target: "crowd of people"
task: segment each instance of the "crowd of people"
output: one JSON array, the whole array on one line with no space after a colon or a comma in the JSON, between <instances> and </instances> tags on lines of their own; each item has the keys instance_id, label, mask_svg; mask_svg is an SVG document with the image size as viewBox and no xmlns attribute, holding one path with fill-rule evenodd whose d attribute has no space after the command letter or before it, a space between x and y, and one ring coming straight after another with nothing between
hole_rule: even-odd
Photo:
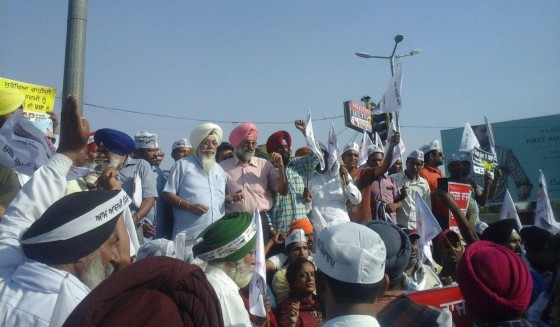
<instances>
[{"instance_id":1,"label":"crowd of people","mask_svg":"<svg viewBox=\"0 0 560 327\"><path fill-rule=\"evenodd\" d=\"M56 153L30 176L0 165L1 200L0 239L0 326L137 326L152 325L183 326L453 326L451 311L413 301L408 294L458 285L474 326L558 326L560 322L560 235L535 226L520 227L515 219L504 219L488 225L479 218L479 208L495 196L500 173L484 175L482 186L474 181L468 158L459 156L444 157L439 141L433 141L398 158L393 157L401 135L396 131L387 141L386 150L375 145L367 148L366 164L360 165L360 145L353 143L344 146L338 159L320 142L298 149L292 157L292 136L286 131L277 131L261 142L256 124L246 122L234 128L225 142L222 127L213 123L203 123L172 144L171 157L176 161L168 172L159 168L164 156L156 135L143 130L132 137L121 131L105 128L90 132L88 123L80 115L77 100L70 96L62 107L60 127L56 115L41 124L45 137L57 147ZM267 273L263 315L252 314L250 297L255 265L263 264ZM437 185L445 162L449 175L447 181L469 185L471 192L466 210L461 209L451 194ZM0 127L23 107L25 96L14 90L0 90ZM443 231L426 245L419 230L425 221L419 205L426 205ZM69 180L68 175L73 166L89 168L82 176ZM306 139L306 121L296 120L294 126ZM264 248L266 263L256 262L255 250ZM449 225L450 212L458 223L455 230ZM256 243L258 234L262 234L262 248Z\"/></svg>"}]
</instances>

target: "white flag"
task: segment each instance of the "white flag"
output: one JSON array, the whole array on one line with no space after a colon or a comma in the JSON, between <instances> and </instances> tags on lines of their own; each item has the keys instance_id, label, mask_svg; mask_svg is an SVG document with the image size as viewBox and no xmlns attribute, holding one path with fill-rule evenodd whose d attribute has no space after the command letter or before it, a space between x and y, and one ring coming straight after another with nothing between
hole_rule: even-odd
<instances>
[{"instance_id":1,"label":"white flag","mask_svg":"<svg viewBox=\"0 0 560 327\"><path fill-rule=\"evenodd\" d=\"M324 159L322 153L316 144L313 129L311 117L311 111L309 111L308 114L305 133L306 140L307 146L313 153L318 156L321 170L325 168L325 164Z\"/></svg>"},{"instance_id":2,"label":"white flag","mask_svg":"<svg viewBox=\"0 0 560 327\"><path fill-rule=\"evenodd\" d=\"M361 165L367 164L366 163L368 159L368 150L371 146L375 145L374 144L370 138L364 130L362 141L360 145L359 157L358 162L358 166L363 166Z\"/></svg>"},{"instance_id":3,"label":"white flag","mask_svg":"<svg viewBox=\"0 0 560 327\"><path fill-rule=\"evenodd\" d=\"M414 196L416 211L418 234L420 235L419 244L419 259L422 263L425 258L432 262L433 262L432 254L430 249L429 242L442 232L442 229L431 211L429 207L419 194L418 192L415 192Z\"/></svg>"},{"instance_id":4,"label":"white flag","mask_svg":"<svg viewBox=\"0 0 560 327\"><path fill-rule=\"evenodd\" d=\"M260 216L260 213L258 207L256 207L253 214L253 220L256 226L255 270L250 282L249 295L249 312L254 315L262 317L267 317L267 314L264 303L264 298L266 294L266 266L264 245L263 232Z\"/></svg>"},{"instance_id":5,"label":"white flag","mask_svg":"<svg viewBox=\"0 0 560 327\"><path fill-rule=\"evenodd\" d=\"M459 151L464 152L469 152L474 148L480 148L480 145L478 140L472 128L468 122L466 122L465 125L463 133L460 147Z\"/></svg>"},{"instance_id":6,"label":"white flag","mask_svg":"<svg viewBox=\"0 0 560 327\"><path fill-rule=\"evenodd\" d=\"M388 86L384 94L377 107L373 110L373 114L387 113L396 111L401 109L401 101L402 79L402 70L400 64L396 68L396 72L390 81Z\"/></svg>"},{"instance_id":7,"label":"white flag","mask_svg":"<svg viewBox=\"0 0 560 327\"><path fill-rule=\"evenodd\" d=\"M380 148L384 148L383 143L378 133L376 132L375 131L373 135L374 137L373 141L375 145L376 146Z\"/></svg>"},{"instance_id":8,"label":"white flag","mask_svg":"<svg viewBox=\"0 0 560 327\"><path fill-rule=\"evenodd\" d=\"M406 149L401 136L399 143L393 149L393 155L392 160L389 167L392 167L395 162L399 159L403 160L402 159ZM397 130L395 126L394 121L392 120L388 129L387 142L390 140L393 135ZM386 154L389 146L389 143L387 143L387 145L385 150Z\"/></svg>"},{"instance_id":9,"label":"white flag","mask_svg":"<svg viewBox=\"0 0 560 327\"><path fill-rule=\"evenodd\" d=\"M550 202L548 195L546 181L543 172L539 169L539 188L537 198L535 217L535 226L542 228L554 234L560 232L560 224L555 219L554 214L551 207Z\"/></svg>"},{"instance_id":10,"label":"white flag","mask_svg":"<svg viewBox=\"0 0 560 327\"><path fill-rule=\"evenodd\" d=\"M522 227L518 214L511 196L509 192L510 191L506 189L506 193L503 200L502 207L500 213L499 220L512 219L516 219L519 231Z\"/></svg>"},{"instance_id":11,"label":"white flag","mask_svg":"<svg viewBox=\"0 0 560 327\"><path fill-rule=\"evenodd\" d=\"M490 151L494 156L496 162L496 164L498 159L495 148L495 140L493 135L493 131L491 125L488 120L486 116L484 116L485 121L487 126L487 133L490 149Z\"/></svg>"},{"instance_id":12,"label":"white flag","mask_svg":"<svg viewBox=\"0 0 560 327\"><path fill-rule=\"evenodd\" d=\"M0 164L6 167L26 175L32 175L36 169L45 164L51 156L57 152L53 145L44 134L28 120L23 115L20 111L15 111L8 119L0 129L0 142L2 150L0 153Z\"/></svg>"},{"instance_id":13,"label":"white flag","mask_svg":"<svg viewBox=\"0 0 560 327\"><path fill-rule=\"evenodd\" d=\"M329 161L329 165L331 166L340 159L340 155L338 146L337 137L334 126L333 122L329 131L328 142Z\"/></svg>"}]
</instances>

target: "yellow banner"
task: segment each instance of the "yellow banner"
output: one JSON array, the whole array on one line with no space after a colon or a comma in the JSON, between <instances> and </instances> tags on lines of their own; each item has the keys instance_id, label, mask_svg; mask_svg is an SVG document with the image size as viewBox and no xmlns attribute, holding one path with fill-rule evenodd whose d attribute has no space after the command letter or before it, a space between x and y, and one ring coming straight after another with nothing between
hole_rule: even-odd
<instances>
[{"instance_id":1,"label":"yellow banner","mask_svg":"<svg viewBox=\"0 0 560 327\"><path fill-rule=\"evenodd\" d=\"M16 89L23 93L26 97L23 108L24 115L31 120L38 120L48 118L48 113L53 111L56 93L56 89L8 79L0 77L0 89Z\"/></svg>"}]
</instances>

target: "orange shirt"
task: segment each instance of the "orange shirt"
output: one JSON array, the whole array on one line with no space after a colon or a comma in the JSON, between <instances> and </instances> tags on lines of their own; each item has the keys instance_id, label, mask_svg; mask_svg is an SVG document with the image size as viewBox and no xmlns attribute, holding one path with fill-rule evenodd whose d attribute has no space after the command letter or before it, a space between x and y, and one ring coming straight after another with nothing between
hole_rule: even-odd
<instances>
[{"instance_id":1,"label":"orange shirt","mask_svg":"<svg viewBox=\"0 0 560 327\"><path fill-rule=\"evenodd\" d=\"M449 223L448 220L449 214L449 210L447 206L440 200L431 195L432 208L432 212L436 217L442 228L447 228ZM439 169L429 166L425 166L420 170L419 175L427 180L431 191L437 190L437 179L445 177Z\"/></svg>"}]
</instances>

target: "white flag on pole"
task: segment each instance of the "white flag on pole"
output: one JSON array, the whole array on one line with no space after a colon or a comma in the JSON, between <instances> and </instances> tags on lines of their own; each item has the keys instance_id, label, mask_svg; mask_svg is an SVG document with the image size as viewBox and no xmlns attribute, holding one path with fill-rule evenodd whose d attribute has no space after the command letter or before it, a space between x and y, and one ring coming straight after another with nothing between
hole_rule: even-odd
<instances>
[{"instance_id":1,"label":"white flag on pole","mask_svg":"<svg viewBox=\"0 0 560 327\"><path fill-rule=\"evenodd\" d=\"M493 135L493 131L491 125L488 120L486 116L484 116L487 128L487 134L490 148L490 152L493 154L496 161L497 163L498 158L496 153L495 144L495 140Z\"/></svg>"},{"instance_id":2,"label":"white flag on pole","mask_svg":"<svg viewBox=\"0 0 560 327\"><path fill-rule=\"evenodd\" d=\"M363 135L363 137L360 146L359 157L358 162L358 166L363 166L361 165L367 164L366 163L368 159L368 150L371 146L375 145L374 144L371 139L364 130Z\"/></svg>"},{"instance_id":3,"label":"white flag on pole","mask_svg":"<svg viewBox=\"0 0 560 327\"><path fill-rule=\"evenodd\" d=\"M442 229L431 211L429 207L419 194L418 192L415 192L414 197L416 209L417 222L418 234L420 235L419 244L419 260L423 263L425 258L432 262L433 262L432 254L430 249L429 242L442 232Z\"/></svg>"},{"instance_id":4,"label":"white flag on pole","mask_svg":"<svg viewBox=\"0 0 560 327\"><path fill-rule=\"evenodd\" d=\"M464 152L469 152L475 147L480 149L480 145L478 140L472 128L468 122L466 122L465 125L463 133L460 147L459 151Z\"/></svg>"},{"instance_id":5,"label":"white flag on pole","mask_svg":"<svg viewBox=\"0 0 560 327\"><path fill-rule=\"evenodd\" d=\"M254 273L250 282L249 295L249 310L251 314L262 317L267 317L267 314L264 303L264 298L266 294L266 266L264 246L263 232L259 209L256 207L253 214L253 221L256 226L256 231L255 268Z\"/></svg>"},{"instance_id":6,"label":"white flag on pole","mask_svg":"<svg viewBox=\"0 0 560 327\"><path fill-rule=\"evenodd\" d=\"M329 166L331 166L340 159L340 155L338 146L337 137L335 130L334 123L332 123L332 124L329 131L328 142L329 162Z\"/></svg>"},{"instance_id":7,"label":"white flag on pole","mask_svg":"<svg viewBox=\"0 0 560 327\"><path fill-rule=\"evenodd\" d=\"M399 159L401 159L401 161L406 150L402 137L401 136L399 143L393 149L393 155L391 163L389 167L392 167L395 162ZM387 142L391 139L393 135L397 130L395 126L394 121L392 120L388 130L387 141ZM389 146L389 143L386 144L385 154L387 152Z\"/></svg>"},{"instance_id":8,"label":"white flag on pole","mask_svg":"<svg viewBox=\"0 0 560 327\"><path fill-rule=\"evenodd\" d=\"M42 131L36 127L19 111L15 111L7 120L0 129L0 144L2 144L2 150L0 153L0 162L3 166L14 170L20 173L30 176L41 166L45 164L57 151Z\"/></svg>"},{"instance_id":9,"label":"white flag on pole","mask_svg":"<svg viewBox=\"0 0 560 327\"><path fill-rule=\"evenodd\" d=\"M506 189L506 194L505 194L500 213L499 220L511 219L515 219L517 223L519 231L522 227L521 222L511 196L509 192L510 191Z\"/></svg>"},{"instance_id":10,"label":"white flag on pole","mask_svg":"<svg viewBox=\"0 0 560 327\"><path fill-rule=\"evenodd\" d=\"M384 148L383 143L378 133L376 132L375 131L373 135L374 137L373 141L376 146L380 148Z\"/></svg>"},{"instance_id":11,"label":"white flag on pole","mask_svg":"<svg viewBox=\"0 0 560 327\"><path fill-rule=\"evenodd\" d=\"M555 219L554 214L551 207L550 202L548 195L546 181L543 172L539 169L539 188L537 198L535 217L535 226L542 228L554 234L560 232L560 224Z\"/></svg>"},{"instance_id":12,"label":"white flag on pole","mask_svg":"<svg viewBox=\"0 0 560 327\"><path fill-rule=\"evenodd\" d=\"M396 111L401 109L401 102L402 80L402 70L400 65L396 66L396 71L394 75L391 79L387 88L384 94L377 107L373 110L373 114L387 113Z\"/></svg>"},{"instance_id":13,"label":"white flag on pole","mask_svg":"<svg viewBox=\"0 0 560 327\"><path fill-rule=\"evenodd\" d=\"M321 169L325 169L325 164L324 159L322 153L316 144L313 129L311 117L311 111L308 111L307 121L306 126L305 134L307 146L313 153L318 156Z\"/></svg>"}]
</instances>

